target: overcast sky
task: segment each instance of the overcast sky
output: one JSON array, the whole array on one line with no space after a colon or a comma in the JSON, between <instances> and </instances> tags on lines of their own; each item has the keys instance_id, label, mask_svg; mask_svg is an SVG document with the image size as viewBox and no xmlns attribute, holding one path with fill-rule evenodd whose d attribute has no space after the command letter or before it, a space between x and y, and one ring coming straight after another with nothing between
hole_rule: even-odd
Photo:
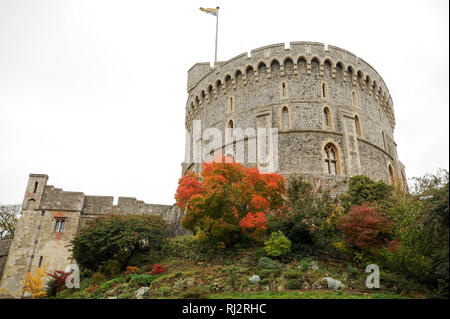
<instances>
[{"instance_id":1,"label":"overcast sky","mask_svg":"<svg viewBox=\"0 0 450 319\"><path fill-rule=\"evenodd\" d=\"M337 46L355 53L373 66L384 79L393 98L396 121L395 137L400 160L405 164L408 178L449 167L449 21L447 0L399 1L357 1L317 0L302 1L184 0L180 1L122 0L0 0L0 202L5 204L22 202L29 172L49 174L49 183L68 191L81 191L90 195L132 196L150 203L172 204L184 156L184 125L187 71L194 63L214 60L215 17L200 11L199 7L220 7L218 60L225 60L258 47L275 43L297 41L314 41Z\"/></svg>"}]
</instances>

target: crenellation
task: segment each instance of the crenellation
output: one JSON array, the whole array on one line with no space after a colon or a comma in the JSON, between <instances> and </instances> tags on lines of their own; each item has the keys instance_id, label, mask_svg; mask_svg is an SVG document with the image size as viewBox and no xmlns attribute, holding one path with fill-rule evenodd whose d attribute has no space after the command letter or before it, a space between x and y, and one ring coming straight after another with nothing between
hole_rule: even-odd
<instances>
[{"instance_id":1,"label":"crenellation","mask_svg":"<svg viewBox=\"0 0 450 319\"><path fill-rule=\"evenodd\" d=\"M212 86L214 100L218 99L220 95L230 93L224 85L226 77L231 76L233 91L238 90L236 74L242 73L242 86L246 86L250 82L260 82L263 78L272 78L271 64L275 61L280 64L280 76L285 77L284 71L286 62L292 60L293 66L293 75L300 75L304 68L307 75L314 75L315 60L318 61L318 74L321 78L325 78L325 60L331 64L331 79L335 82L349 83L360 91L366 92L366 84L358 85L358 79L362 82L370 79L367 90L386 110L387 117L391 126L395 126L395 119L393 115L392 104L382 104L382 98L384 94L390 99L389 92L384 82L375 69L351 52L331 45L327 47L322 43L312 42L291 42L289 49L282 43L265 46L252 50L250 56L246 53L241 54L226 61L218 63L207 73L203 73L202 78L196 77L196 82L189 80L188 91L190 95L187 105L192 105L193 112L197 113L195 101L205 91L208 106L211 102L207 87ZM336 65L342 65L342 72L336 72ZM191 110L186 115L188 120L192 119ZM253 70L253 75L247 72L249 67ZM348 70L352 71L353 75L349 79ZM305 68L301 60L305 60ZM219 86L222 92L218 92ZM193 66L198 67L199 63Z\"/></svg>"},{"instance_id":2,"label":"crenellation","mask_svg":"<svg viewBox=\"0 0 450 319\"><path fill-rule=\"evenodd\" d=\"M114 197L112 196L86 196L85 199L83 211L84 214L93 215L100 215L109 214L113 212L112 207L113 207Z\"/></svg>"},{"instance_id":3,"label":"crenellation","mask_svg":"<svg viewBox=\"0 0 450 319\"><path fill-rule=\"evenodd\" d=\"M45 210L57 210L78 211L82 211L84 205L85 195L81 192L72 192L64 191L60 188L56 188L53 186L49 185L45 187L43 195L40 209Z\"/></svg>"},{"instance_id":4,"label":"crenellation","mask_svg":"<svg viewBox=\"0 0 450 319\"><path fill-rule=\"evenodd\" d=\"M245 129L258 127L260 111L267 112L272 126L279 129L279 171L284 174L290 174L294 172L313 174L320 179L344 179L356 174L364 174L376 180L391 182L387 173L388 165L393 166L394 173L399 176L400 172L392 135L395 123L392 100L383 80L371 66L351 52L335 46L314 42L291 42L289 49L282 43L265 46L252 50L250 56L242 54L218 65L214 73L210 73L197 83L190 92L187 102L186 127L189 132L192 128L192 119L201 120L202 131L211 127L218 128L224 137L228 121L232 118L234 127ZM338 175L333 177L324 172L323 143L335 144L339 159ZM208 99L204 108L200 109L195 102L203 92L208 92L209 87L214 93L213 99ZM281 127L281 110L284 106L289 110L289 127ZM322 113L325 106L329 111L330 127L324 127ZM227 104L231 95L236 103L233 111L229 112ZM371 165L361 161L381 160L385 165ZM201 165L190 165L186 163L183 167L183 174L189 166L196 170L201 169ZM281 82L285 83L286 97L280 97ZM382 134L386 134L387 150L383 147ZM358 117L360 131L356 132L356 117ZM322 91L326 83L326 97ZM242 73L242 80L235 75ZM191 157L194 147L190 147Z\"/></svg>"}]
</instances>

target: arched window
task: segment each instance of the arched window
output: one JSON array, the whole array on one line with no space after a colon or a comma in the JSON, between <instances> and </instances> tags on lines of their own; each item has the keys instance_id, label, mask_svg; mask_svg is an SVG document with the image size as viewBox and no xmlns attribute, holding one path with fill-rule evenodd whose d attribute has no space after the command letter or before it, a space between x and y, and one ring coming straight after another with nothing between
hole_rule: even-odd
<instances>
[{"instance_id":1,"label":"arched window","mask_svg":"<svg viewBox=\"0 0 450 319\"><path fill-rule=\"evenodd\" d=\"M286 83L284 82L282 82L281 87L281 94L282 98L286 98L287 96L287 92Z\"/></svg>"},{"instance_id":2,"label":"arched window","mask_svg":"<svg viewBox=\"0 0 450 319\"><path fill-rule=\"evenodd\" d=\"M34 184L34 189L33 193L36 193L37 191L38 183L36 180Z\"/></svg>"},{"instance_id":3,"label":"arched window","mask_svg":"<svg viewBox=\"0 0 450 319\"><path fill-rule=\"evenodd\" d=\"M323 110L323 115L324 125L325 127L329 127L331 126L330 123L330 112L328 108L329 107L325 107Z\"/></svg>"},{"instance_id":4,"label":"arched window","mask_svg":"<svg viewBox=\"0 0 450 319\"><path fill-rule=\"evenodd\" d=\"M322 83L322 98L326 98L327 96L327 87L326 83Z\"/></svg>"},{"instance_id":5,"label":"arched window","mask_svg":"<svg viewBox=\"0 0 450 319\"><path fill-rule=\"evenodd\" d=\"M234 108L233 99L233 97L230 97L229 100L229 112L233 112Z\"/></svg>"},{"instance_id":6,"label":"arched window","mask_svg":"<svg viewBox=\"0 0 450 319\"><path fill-rule=\"evenodd\" d=\"M339 174L338 173L338 165L337 152L335 146L330 143L325 146L324 150L325 164L325 173L335 175Z\"/></svg>"},{"instance_id":7,"label":"arched window","mask_svg":"<svg viewBox=\"0 0 450 319\"><path fill-rule=\"evenodd\" d=\"M356 114L355 116L355 123L356 133L358 136L362 136L360 124L359 118Z\"/></svg>"},{"instance_id":8,"label":"arched window","mask_svg":"<svg viewBox=\"0 0 450 319\"><path fill-rule=\"evenodd\" d=\"M355 91L352 91L352 106L357 106L357 97Z\"/></svg>"},{"instance_id":9,"label":"arched window","mask_svg":"<svg viewBox=\"0 0 450 319\"><path fill-rule=\"evenodd\" d=\"M391 185L394 185L395 184L394 175L393 169L391 165L388 166L389 176L389 180Z\"/></svg>"},{"instance_id":10,"label":"arched window","mask_svg":"<svg viewBox=\"0 0 450 319\"><path fill-rule=\"evenodd\" d=\"M227 123L228 132L228 136L230 139L233 135L233 131L234 125L233 120L229 120L228 125Z\"/></svg>"},{"instance_id":11,"label":"arched window","mask_svg":"<svg viewBox=\"0 0 450 319\"><path fill-rule=\"evenodd\" d=\"M213 89L212 85L209 85L207 89L208 101L209 104L212 99L213 95Z\"/></svg>"},{"instance_id":12,"label":"arched window","mask_svg":"<svg viewBox=\"0 0 450 319\"><path fill-rule=\"evenodd\" d=\"M282 112L282 126L284 127L288 127L289 123L289 116L288 109L287 107L283 107Z\"/></svg>"}]
</instances>

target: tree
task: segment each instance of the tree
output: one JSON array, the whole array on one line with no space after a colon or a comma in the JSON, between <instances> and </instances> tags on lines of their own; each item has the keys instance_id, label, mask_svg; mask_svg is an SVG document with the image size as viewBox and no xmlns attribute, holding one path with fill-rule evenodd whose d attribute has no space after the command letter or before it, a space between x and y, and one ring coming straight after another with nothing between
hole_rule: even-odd
<instances>
[{"instance_id":1,"label":"tree","mask_svg":"<svg viewBox=\"0 0 450 319\"><path fill-rule=\"evenodd\" d=\"M163 243L169 234L169 226L160 216L150 215L129 215L125 216L111 215L107 215L93 219L90 224L79 232L72 242L72 248L73 256L83 268L96 271L103 264L109 261L118 261L122 269L125 268L132 257L139 252L146 251L152 249L157 250L161 249Z\"/></svg>"},{"instance_id":2,"label":"tree","mask_svg":"<svg viewBox=\"0 0 450 319\"><path fill-rule=\"evenodd\" d=\"M350 247L367 253L388 243L393 229L393 223L389 221L387 215L381 211L373 209L366 205L353 207L348 214L342 217L338 224L339 229L341 230L347 243Z\"/></svg>"},{"instance_id":3,"label":"tree","mask_svg":"<svg viewBox=\"0 0 450 319\"><path fill-rule=\"evenodd\" d=\"M315 190L310 183L301 176L293 176L288 179L287 186L287 190L289 197L287 204L289 211L288 215L282 218L270 218L268 222L268 227L270 231L275 232L280 230L288 237L292 244L292 251L297 254L329 254L330 250L334 250L332 245L335 235L335 220L340 213L336 204L336 199L334 199L326 192L320 192Z\"/></svg>"},{"instance_id":4,"label":"tree","mask_svg":"<svg viewBox=\"0 0 450 319\"><path fill-rule=\"evenodd\" d=\"M179 185L175 197L177 204L184 212L182 223L185 228L194 232L199 239L204 239L217 244L233 245L250 237L257 238L266 231L266 216L283 214L286 210L285 201L287 195L284 178L280 175L274 173L266 174L261 174L257 168L250 168L234 162L227 158L223 157L210 163L204 163L204 168L201 175L189 172L179 180Z\"/></svg>"},{"instance_id":5,"label":"tree","mask_svg":"<svg viewBox=\"0 0 450 319\"><path fill-rule=\"evenodd\" d=\"M280 231L276 231L278 232L272 232L271 235L270 239L264 243L265 245L264 249L269 256L279 257L285 255L291 251L291 241Z\"/></svg>"},{"instance_id":6,"label":"tree","mask_svg":"<svg viewBox=\"0 0 450 319\"><path fill-rule=\"evenodd\" d=\"M44 284L44 278L46 275L44 269L40 267L38 267L35 272L34 277L30 271L26 273L26 278L22 282L24 286L24 290L32 295L32 298L35 299L43 297L47 294L46 293L43 286Z\"/></svg>"},{"instance_id":7,"label":"tree","mask_svg":"<svg viewBox=\"0 0 450 319\"><path fill-rule=\"evenodd\" d=\"M390 207L394 188L392 186L380 181L375 182L368 177L363 175L359 175L350 177L347 192L340 197L342 205L347 213L353 206L357 206L365 204L372 206L380 207L383 211L387 211Z\"/></svg>"},{"instance_id":8,"label":"tree","mask_svg":"<svg viewBox=\"0 0 450 319\"><path fill-rule=\"evenodd\" d=\"M21 211L21 205L0 205L0 238L10 236L14 236L15 231L17 223L19 219Z\"/></svg>"}]
</instances>

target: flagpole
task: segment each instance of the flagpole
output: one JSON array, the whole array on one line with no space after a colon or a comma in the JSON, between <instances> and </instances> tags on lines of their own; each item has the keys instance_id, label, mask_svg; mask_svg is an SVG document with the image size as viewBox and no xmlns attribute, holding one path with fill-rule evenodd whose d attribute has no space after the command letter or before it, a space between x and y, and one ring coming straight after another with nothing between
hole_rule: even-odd
<instances>
[{"instance_id":1,"label":"flagpole","mask_svg":"<svg viewBox=\"0 0 450 319\"><path fill-rule=\"evenodd\" d=\"M214 65L215 67L217 60L217 52L218 36L218 27L219 11L219 7L216 7L216 33L215 46L215 50Z\"/></svg>"}]
</instances>

